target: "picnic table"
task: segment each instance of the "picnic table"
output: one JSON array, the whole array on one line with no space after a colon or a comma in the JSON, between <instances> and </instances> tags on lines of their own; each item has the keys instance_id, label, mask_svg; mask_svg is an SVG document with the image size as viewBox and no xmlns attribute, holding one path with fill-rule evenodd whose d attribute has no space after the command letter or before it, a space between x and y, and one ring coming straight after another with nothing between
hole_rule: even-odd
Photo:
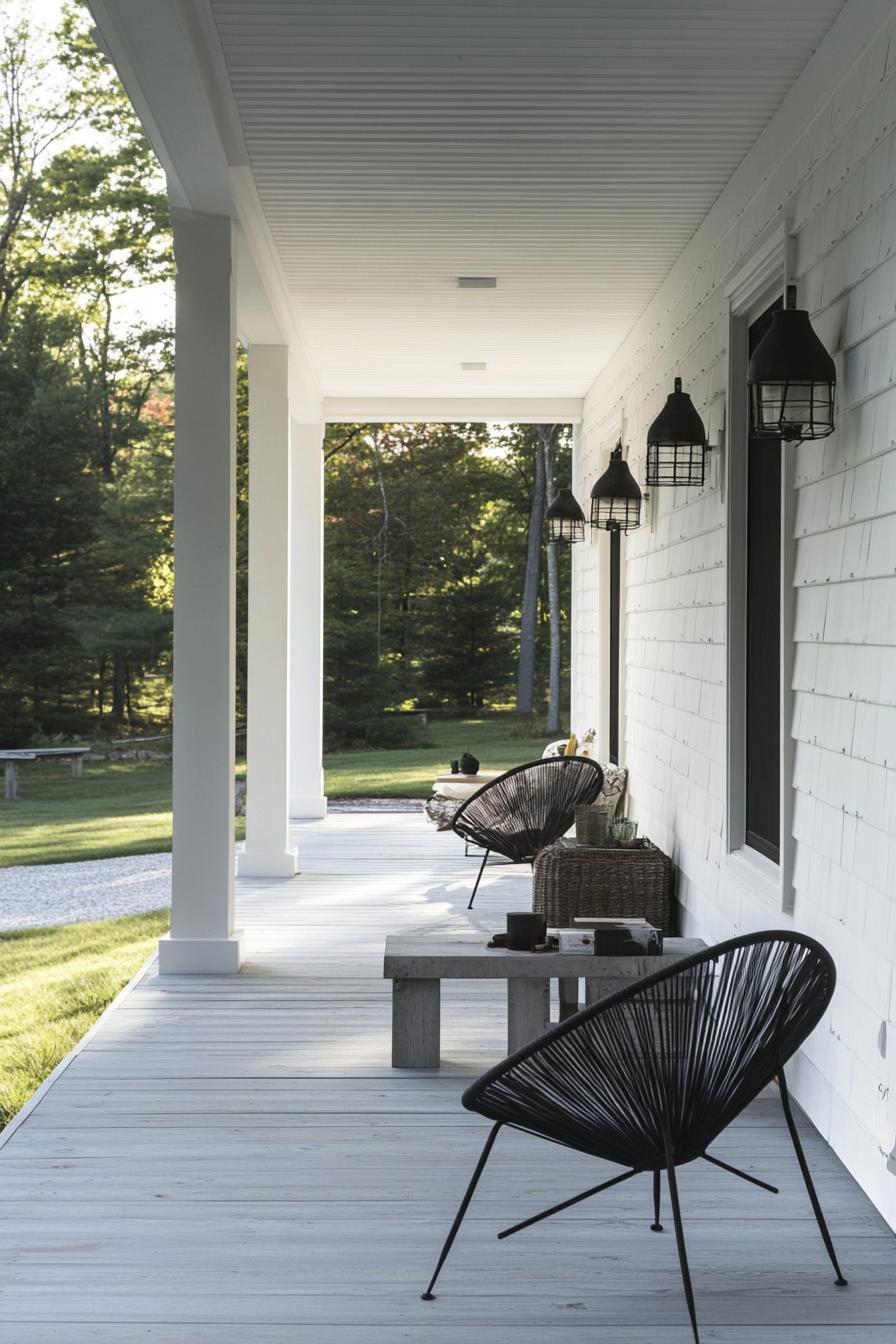
<instances>
[{"instance_id":1,"label":"picnic table","mask_svg":"<svg viewBox=\"0 0 896 1344\"><path fill-rule=\"evenodd\" d=\"M62 748L36 748L0 750L0 760L4 765L4 797L7 802L16 801L18 789L18 767L22 762L53 758L71 761L72 778L81 778L83 774L83 761L90 748L86 747L64 747Z\"/></svg>"}]
</instances>

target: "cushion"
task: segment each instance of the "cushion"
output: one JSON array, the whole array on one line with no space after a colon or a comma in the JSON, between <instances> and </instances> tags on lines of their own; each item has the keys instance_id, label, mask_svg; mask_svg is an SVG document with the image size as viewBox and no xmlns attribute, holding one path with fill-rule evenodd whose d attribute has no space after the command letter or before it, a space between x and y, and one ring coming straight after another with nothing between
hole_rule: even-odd
<instances>
[{"instance_id":1,"label":"cushion","mask_svg":"<svg viewBox=\"0 0 896 1344\"><path fill-rule=\"evenodd\" d=\"M429 821L433 823L438 831L447 831L451 829L454 818L462 803L462 799L432 798L424 802L424 811Z\"/></svg>"},{"instance_id":2,"label":"cushion","mask_svg":"<svg viewBox=\"0 0 896 1344\"><path fill-rule=\"evenodd\" d=\"M601 767L604 772L604 784L594 806L602 807L607 813L609 822L625 812L623 807L627 786L627 768L606 764Z\"/></svg>"}]
</instances>

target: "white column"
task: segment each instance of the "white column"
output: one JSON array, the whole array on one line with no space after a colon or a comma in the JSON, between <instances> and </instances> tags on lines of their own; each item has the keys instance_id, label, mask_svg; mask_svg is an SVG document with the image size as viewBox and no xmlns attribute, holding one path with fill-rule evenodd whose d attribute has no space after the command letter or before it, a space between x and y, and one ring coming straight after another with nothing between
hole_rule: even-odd
<instances>
[{"instance_id":1,"label":"white column","mask_svg":"<svg viewBox=\"0 0 896 1344\"><path fill-rule=\"evenodd\" d=\"M290 638L290 707L289 812L293 818L320 818L326 815L322 762L323 636L323 424L292 422L290 545L291 549Z\"/></svg>"},{"instance_id":2,"label":"white column","mask_svg":"<svg viewBox=\"0 0 896 1344\"><path fill-rule=\"evenodd\" d=\"M236 973L240 963L240 939L233 927L234 846L235 556L235 316L232 224L229 218L175 210L172 214L176 262L176 441L174 478L175 576L174 653L174 812L171 935L159 943L161 973Z\"/></svg>"},{"instance_id":3,"label":"white column","mask_svg":"<svg viewBox=\"0 0 896 1344\"><path fill-rule=\"evenodd\" d=\"M249 538L246 845L238 860L238 874L250 877L291 877L297 872L297 852L289 847L288 763L289 747L290 428L288 382L289 351L286 346L250 346L248 361L249 407Z\"/></svg>"}]
</instances>

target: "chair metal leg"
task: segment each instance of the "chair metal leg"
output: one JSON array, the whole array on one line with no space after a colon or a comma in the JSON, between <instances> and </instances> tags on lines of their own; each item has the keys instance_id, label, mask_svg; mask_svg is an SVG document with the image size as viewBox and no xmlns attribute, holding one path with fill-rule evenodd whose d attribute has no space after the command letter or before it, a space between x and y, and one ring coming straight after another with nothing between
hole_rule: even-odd
<instances>
[{"instance_id":1,"label":"chair metal leg","mask_svg":"<svg viewBox=\"0 0 896 1344\"><path fill-rule=\"evenodd\" d=\"M473 1174L445 1242L432 1277L427 1289L421 1296L424 1301L434 1300L433 1288L458 1232L474 1193L502 1124L498 1122L492 1128L480 1156Z\"/></svg>"},{"instance_id":2,"label":"chair metal leg","mask_svg":"<svg viewBox=\"0 0 896 1344\"><path fill-rule=\"evenodd\" d=\"M472 909L474 900L487 862L491 851L486 849L468 905L468 910Z\"/></svg>"},{"instance_id":3,"label":"chair metal leg","mask_svg":"<svg viewBox=\"0 0 896 1344\"><path fill-rule=\"evenodd\" d=\"M702 1153L703 1160L730 1173L771 1193L779 1194L778 1188L735 1167L707 1153Z\"/></svg>"},{"instance_id":4,"label":"chair metal leg","mask_svg":"<svg viewBox=\"0 0 896 1344\"><path fill-rule=\"evenodd\" d=\"M498 1239L504 1239L528 1227L629 1179L638 1173L635 1169L623 1173L545 1210L517 1224L498 1233Z\"/></svg>"},{"instance_id":5,"label":"chair metal leg","mask_svg":"<svg viewBox=\"0 0 896 1344\"><path fill-rule=\"evenodd\" d=\"M797 1130L791 1108L788 1089L782 1068L777 1075L782 1106L790 1134L816 1220L826 1249L837 1276L835 1280L836 1286L846 1286L848 1282L842 1274L811 1175Z\"/></svg>"},{"instance_id":6,"label":"chair metal leg","mask_svg":"<svg viewBox=\"0 0 896 1344\"><path fill-rule=\"evenodd\" d=\"M694 1336L695 1344L700 1344L697 1323L694 1297L687 1257L673 1156L667 1141L666 1149L668 1181L675 1227L677 1246L684 1289Z\"/></svg>"},{"instance_id":7,"label":"chair metal leg","mask_svg":"<svg viewBox=\"0 0 896 1344\"><path fill-rule=\"evenodd\" d=\"M661 1174L658 1168L653 1174L654 1216L654 1221L651 1225L651 1230L655 1232L663 1232L663 1227L660 1221Z\"/></svg>"}]
</instances>

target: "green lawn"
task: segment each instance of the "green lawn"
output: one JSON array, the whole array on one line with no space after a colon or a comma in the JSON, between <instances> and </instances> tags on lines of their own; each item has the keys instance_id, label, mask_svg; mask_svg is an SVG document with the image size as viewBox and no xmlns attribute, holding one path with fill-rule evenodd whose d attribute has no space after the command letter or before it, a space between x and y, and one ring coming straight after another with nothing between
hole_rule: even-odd
<instances>
[{"instance_id":1,"label":"green lawn","mask_svg":"<svg viewBox=\"0 0 896 1344\"><path fill-rule=\"evenodd\" d=\"M55 762L22 763L19 773L19 797L15 803L0 802L0 867L104 858L171 850L171 763L123 761L86 763L82 780L72 779L67 764ZM465 720L434 720L423 730L432 745L406 749L334 753L325 758L327 796L333 799L349 797L428 797L435 774L448 770L451 758L459 758L468 747L480 760L483 769L505 768L541 756L547 736L523 736L511 715ZM237 839L243 836L244 820L236 818ZM246 767L240 763L236 772L243 776Z\"/></svg>"},{"instance_id":2,"label":"green lawn","mask_svg":"<svg viewBox=\"0 0 896 1344\"><path fill-rule=\"evenodd\" d=\"M24 763L19 769L19 797L15 803L0 802L0 866L70 861L154 852L171 849L171 770L168 762L104 762L85 765L82 779L72 779L67 764L55 762Z\"/></svg>"},{"instance_id":3,"label":"green lawn","mask_svg":"<svg viewBox=\"0 0 896 1344\"><path fill-rule=\"evenodd\" d=\"M168 928L168 911L159 911L135 916L0 934L0 1124L6 1124L55 1066L77 1042L155 948L157 938Z\"/></svg>"},{"instance_id":4,"label":"green lawn","mask_svg":"<svg viewBox=\"0 0 896 1344\"><path fill-rule=\"evenodd\" d=\"M462 720L433 720L423 729L433 745L408 749L334 753L325 758L326 789L329 799L347 797L429 797L434 776L450 769L450 759L458 759L467 748L480 760L482 770L505 768L540 757L549 739L545 736L524 736L514 732L515 720L508 716Z\"/></svg>"},{"instance_id":5,"label":"green lawn","mask_svg":"<svg viewBox=\"0 0 896 1344\"><path fill-rule=\"evenodd\" d=\"M171 847L171 762L122 761L86 763L81 780L72 779L67 763L52 762L23 763L19 770L19 796L15 803L0 802L0 867L84 860L169 851ZM235 819L238 839L243 835L244 818Z\"/></svg>"}]
</instances>

